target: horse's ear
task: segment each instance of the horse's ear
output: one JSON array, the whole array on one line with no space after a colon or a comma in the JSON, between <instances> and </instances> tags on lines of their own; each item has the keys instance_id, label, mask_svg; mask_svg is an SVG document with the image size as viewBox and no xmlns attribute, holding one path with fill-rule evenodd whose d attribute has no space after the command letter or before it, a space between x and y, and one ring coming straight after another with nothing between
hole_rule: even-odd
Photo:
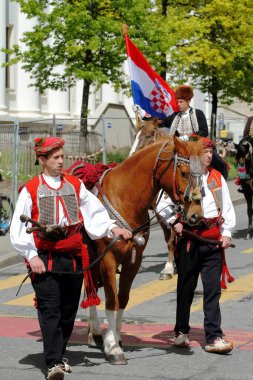
<instances>
[{"instance_id":1,"label":"horse's ear","mask_svg":"<svg viewBox=\"0 0 253 380\"><path fill-rule=\"evenodd\" d=\"M135 127L136 134L142 129L145 124L145 121L142 121L139 117L138 115L138 120L136 124L136 129Z\"/></svg>"},{"instance_id":2,"label":"horse's ear","mask_svg":"<svg viewBox=\"0 0 253 380\"><path fill-rule=\"evenodd\" d=\"M182 156L185 150L185 145L184 141L180 139L174 135L173 138L174 142L174 146L177 153L180 155L181 154Z\"/></svg>"},{"instance_id":3,"label":"horse's ear","mask_svg":"<svg viewBox=\"0 0 253 380\"><path fill-rule=\"evenodd\" d=\"M238 151L239 144L233 143L236 150L237 149Z\"/></svg>"},{"instance_id":4,"label":"horse's ear","mask_svg":"<svg viewBox=\"0 0 253 380\"><path fill-rule=\"evenodd\" d=\"M158 128L159 121L158 117L153 117L152 122L153 120L153 124L155 128Z\"/></svg>"}]
</instances>

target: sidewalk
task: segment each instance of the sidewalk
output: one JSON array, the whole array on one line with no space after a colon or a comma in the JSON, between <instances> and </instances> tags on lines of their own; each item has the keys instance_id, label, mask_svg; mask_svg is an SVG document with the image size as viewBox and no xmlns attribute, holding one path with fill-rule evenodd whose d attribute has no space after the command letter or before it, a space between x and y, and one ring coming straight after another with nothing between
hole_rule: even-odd
<instances>
[{"instance_id":1,"label":"sidewalk","mask_svg":"<svg viewBox=\"0 0 253 380\"><path fill-rule=\"evenodd\" d=\"M9 235L8 233L6 236L0 236L0 268L17 263L21 262L23 261L22 257L17 254L13 249L10 242ZM230 180L232 181L228 181L228 185L232 201L234 206L236 206L245 203L245 199L243 194L238 192L238 190L237 192L238 186L235 185L235 180Z\"/></svg>"}]
</instances>

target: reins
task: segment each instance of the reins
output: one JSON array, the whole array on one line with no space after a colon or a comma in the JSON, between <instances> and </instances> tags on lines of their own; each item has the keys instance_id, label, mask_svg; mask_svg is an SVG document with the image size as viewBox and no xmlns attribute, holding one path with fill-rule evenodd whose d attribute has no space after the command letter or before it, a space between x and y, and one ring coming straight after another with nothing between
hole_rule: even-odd
<instances>
[{"instance_id":1,"label":"reins","mask_svg":"<svg viewBox=\"0 0 253 380\"><path fill-rule=\"evenodd\" d=\"M122 240L122 236L120 234L120 236L112 238L112 239L105 249L103 253L96 258L93 262L86 267L81 270L73 272L72 274L77 274L75 275L82 274L89 270L100 261L102 260L102 259L108 252L117 241ZM132 231L131 229L132 235L136 235L139 231L147 229L151 228L150 227L150 221L151 221L156 217L155 215L151 218L150 218L144 223ZM29 278L32 273L32 270L30 270L21 283L16 294L17 297L22 287L22 286L27 279ZM50 273L59 274L70 274L70 272L58 271L50 271ZM158 224L158 221L155 223L154 224ZM165 207L161 210L162 211Z\"/></svg>"},{"instance_id":2,"label":"reins","mask_svg":"<svg viewBox=\"0 0 253 380\"><path fill-rule=\"evenodd\" d=\"M102 254L97 257L94 261L85 268L81 270L71 273L74 274L82 274L87 271L89 270L100 261L102 260L102 259L108 252L111 248L117 241L122 240L122 236L121 235L113 238L107 246ZM222 242L218 240L208 239L210 238L204 238L196 234L191 231L184 228L182 232L183 235L207 244L216 245L222 246ZM144 223L132 231L132 235L136 235L139 231L147 229L151 228L150 227L150 222L157 216L155 215L151 218L150 218ZM20 285L16 294L17 297L22 287L22 286L32 273L32 271L29 271L28 273L22 281ZM50 271L50 273L59 274L70 274L70 272L58 271ZM166 206L158 212L156 213L158 214L166 208L168 206ZM233 248L236 246L233 244L229 246ZM160 222L158 222L158 221L154 223L152 224L154 225Z\"/></svg>"}]
</instances>

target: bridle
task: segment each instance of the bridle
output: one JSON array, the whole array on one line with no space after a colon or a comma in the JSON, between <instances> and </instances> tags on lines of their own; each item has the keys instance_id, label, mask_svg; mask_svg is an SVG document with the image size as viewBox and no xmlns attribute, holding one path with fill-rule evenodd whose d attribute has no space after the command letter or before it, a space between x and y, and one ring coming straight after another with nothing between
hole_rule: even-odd
<instances>
[{"instance_id":1,"label":"bridle","mask_svg":"<svg viewBox=\"0 0 253 380\"><path fill-rule=\"evenodd\" d=\"M245 153L247 154L242 154L242 151L239 151L239 158L237 159L237 163L238 162L242 159L248 173L247 173L251 179L253 176L253 147L251 141L253 141L246 138L247 139L243 140L239 143L239 147L244 147L248 146L249 148L248 152Z\"/></svg>"},{"instance_id":2,"label":"bridle","mask_svg":"<svg viewBox=\"0 0 253 380\"><path fill-rule=\"evenodd\" d=\"M173 196L176 201L179 201L179 191L175 181L176 175L176 171L177 167L183 164L191 167L191 158L183 156L179 156L176 151L167 150L167 151L163 149L168 145L169 142L165 142L161 147L158 153L156 158L155 163L153 170L153 181L154 185L159 184L161 179L164 175L169 169L172 163L174 163L173 168ZM184 197L184 200L191 200L190 197L189 192L192 182L196 184L200 189L202 181L201 179L202 175L201 171L194 171L190 170L190 175ZM166 166L160 174L157 179L158 165L158 161L168 161ZM163 153L172 153L171 157L162 158L161 155ZM197 200L194 197L193 200Z\"/></svg>"},{"instance_id":3,"label":"bridle","mask_svg":"<svg viewBox=\"0 0 253 380\"><path fill-rule=\"evenodd\" d=\"M173 197L175 200L175 209L178 215L180 215L180 220L186 223L190 226L195 225L198 223L193 223L187 218L185 210L183 206L179 203L180 197L180 192L177 186L176 181L176 170L178 166L182 165L186 165L191 167L191 158L183 156L178 155L176 151L168 150L166 152L165 148L169 142L165 142L161 147L158 153L156 158L155 163L153 170L153 181L154 185L159 184L161 179L169 169L173 162L173 177L172 181ZM202 182L202 175L201 170L194 171L190 170L190 174L187 186L184 195L184 201L200 201L202 198L200 190L197 196L193 194L191 190L193 185L201 190ZM167 164L161 173L157 179L158 165L158 161L168 161ZM162 158L161 155L163 153L172 153L170 157ZM160 202L161 194L156 203L157 204Z\"/></svg>"}]
</instances>

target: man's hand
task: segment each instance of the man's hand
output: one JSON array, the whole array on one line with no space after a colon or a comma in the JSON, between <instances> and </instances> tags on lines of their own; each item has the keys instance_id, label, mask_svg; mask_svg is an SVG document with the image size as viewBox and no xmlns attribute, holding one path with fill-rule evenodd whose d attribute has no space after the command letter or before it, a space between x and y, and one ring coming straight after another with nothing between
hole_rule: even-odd
<instances>
[{"instance_id":1,"label":"man's hand","mask_svg":"<svg viewBox=\"0 0 253 380\"><path fill-rule=\"evenodd\" d=\"M172 227L173 229L176 233L177 234L180 236L182 235L183 225L184 224L178 223L177 223Z\"/></svg>"},{"instance_id":2,"label":"man's hand","mask_svg":"<svg viewBox=\"0 0 253 380\"><path fill-rule=\"evenodd\" d=\"M145 110L143 109L138 105L134 105L132 108L134 112L137 112L141 120L147 115L149 116L151 115L147 114Z\"/></svg>"},{"instance_id":3,"label":"man's hand","mask_svg":"<svg viewBox=\"0 0 253 380\"><path fill-rule=\"evenodd\" d=\"M226 236L222 236L220 240L221 242L222 240L222 248L226 249L230 247L231 241L230 237Z\"/></svg>"},{"instance_id":4,"label":"man's hand","mask_svg":"<svg viewBox=\"0 0 253 380\"><path fill-rule=\"evenodd\" d=\"M121 235L125 240L127 240L131 238L132 238L132 232L127 229L118 227L113 227L111 230L113 234L113 235L117 237Z\"/></svg>"},{"instance_id":5,"label":"man's hand","mask_svg":"<svg viewBox=\"0 0 253 380\"><path fill-rule=\"evenodd\" d=\"M33 273L41 274L46 272L46 269L44 264L42 260L37 256L34 256L29 262L31 269Z\"/></svg>"}]
</instances>

